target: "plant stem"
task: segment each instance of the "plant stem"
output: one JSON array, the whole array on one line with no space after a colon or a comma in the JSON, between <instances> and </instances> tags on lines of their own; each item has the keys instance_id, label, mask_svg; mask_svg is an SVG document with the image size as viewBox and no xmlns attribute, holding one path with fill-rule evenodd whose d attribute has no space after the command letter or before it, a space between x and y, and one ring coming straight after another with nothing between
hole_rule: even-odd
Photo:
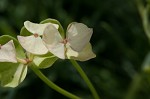
<instances>
[{"instance_id":1,"label":"plant stem","mask_svg":"<svg viewBox=\"0 0 150 99\"><path fill-rule=\"evenodd\" d=\"M60 93L69 98L74 99L81 99L81 98L75 95L74 95L71 93L61 88L48 79L36 66L35 67L33 63L31 67L30 65L31 68L38 77L50 87L56 91Z\"/></svg>"},{"instance_id":2,"label":"plant stem","mask_svg":"<svg viewBox=\"0 0 150 99\"><path fill-rule=\"evenodd\" d=\"M100 99L99 95L98 94L90 81L87 76L78 63L74 60L70 60L70 61L79 73L84 80L88 86L90 90L93 95L94 98L96 99Z\"/></svg>"},{"instance_id":3,"label":"plant stem","mask_svg":"<svg viewBox=\"0 0 150 99\"><path fill-rule=\"evenodd\" d=\"M134 97L136 93L140 87L140 86L142 79L142 75L138 74L135 74L135 75L131 83L128 91L126 95L125 99L134 99Z\"/></svg>"}]
</instances>

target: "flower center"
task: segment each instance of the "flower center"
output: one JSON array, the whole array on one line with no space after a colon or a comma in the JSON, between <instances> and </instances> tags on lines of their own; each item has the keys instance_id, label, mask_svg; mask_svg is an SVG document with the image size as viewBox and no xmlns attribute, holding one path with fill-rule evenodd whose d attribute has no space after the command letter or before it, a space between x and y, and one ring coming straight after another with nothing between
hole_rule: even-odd
<instances>
[{"instance_id":1,"label":"flower center","mask_svg":"<svg viewBox=\"0 0 150 99\"><path fill-rule=\"evenodd\" d=\"M26 63L27 64L31 62L31 60L30 60L27 58L25 59Z\"/></svg>"},{"instance_id":2,"label":"flower center","mask_svg":"<svg viewBox=\"0 0 150 99\"><path fill-rule=\"evenodd\" d=\"M34 37L37 38L39 35L36 33L34 33Z\"/></svg>"},{"instance_id":3,"label":"flower center","mask_svg":"<svg viewBox=\"0 0 150 99\"><path fill-rule=\"evenodd\" d=\"M68 41L69 40L65 39L60 43L66 44Z\"/></svg>"}]
</instances>

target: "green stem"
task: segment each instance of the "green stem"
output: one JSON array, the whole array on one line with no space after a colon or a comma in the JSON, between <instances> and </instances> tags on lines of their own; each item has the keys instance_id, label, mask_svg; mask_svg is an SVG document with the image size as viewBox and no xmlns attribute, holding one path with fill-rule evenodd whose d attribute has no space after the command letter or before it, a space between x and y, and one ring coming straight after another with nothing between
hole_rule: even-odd
<instances>
[{"instance_id":1,"label":"green stem","mask_svg":"<svg viewBox=\"0 0 150 99\"><path fill-rule=\"evenodd\" d=\"M38 68L34 66L34 65L33 63L31 67L30 65L31 68L38 77L50 87L60 93L69 98L74 99L81 99L81 98L75 95L74 95L71 93L61 88L48 79Z\"/></svg>"},{"instance_id":2,"label":"green stem","mask_svg":"<svg viewBox=\"0 0 150 99\"><path fill-rule=\"evenodd\" d=\"M125 98L123 99L134 99L136 93L140 87L142 79L142 75L138 74L135 74L135 75L131 83L128 91Z\"/></svg>"},{"instance_id":3,"label":"green stem","mask_svg":"<svg viewBox=\"0 0 150 99\"><path fill-rule=\"evenodd\" d=\"M98 94L90 81L87 76L78 63L74 60L70 60L70 61L79 73L84 80L88 86L95 99L100 99L99 95Z\"/></svg>"}]
</instances>

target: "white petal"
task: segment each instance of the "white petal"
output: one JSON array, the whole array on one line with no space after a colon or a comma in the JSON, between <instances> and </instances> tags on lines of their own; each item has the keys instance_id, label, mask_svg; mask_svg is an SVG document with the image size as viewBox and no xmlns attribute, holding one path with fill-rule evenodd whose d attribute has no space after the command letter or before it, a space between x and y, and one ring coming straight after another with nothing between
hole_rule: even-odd
<instances>
[{"instance_id":1,"label":"white petal","mask_svg":"<svg viewBox=\"0 0 150 99\"><path fill-rule=\"evenodd\" d=\"M75 51L70 48L71 47L67 46L67 50L66 54L68 58L69 59L73 59L81 61L85 61L91 59L91 58L95 58L97 56L92 52L92 48L90 43L88 43L84 49L80 52Z\"/></svg>"},{"instance_id":2,"label":"white petal","mask_svg":"<svg viewBox=\"0 0 150 99\"><path fill-rule=\"evenodd\" d=\"M16 54L15 47L12 39L11 41L10 41L2 46L1 45L0 54L0 62L10 62L17 63Z\"/></svg>"},{"instance_id":3,"label":"white petal","mask_svg":"<svg viewBox=\"0 0 150 99\"><path fill-rule=\"evenodd\" d=\"M94 31L90 28L89 28L85 25L81 23L78 23L74 22L72 23L68 26L67 33L67 38L70 45L73 50L78 51L84 50L83 49L89 42L93 32Z\"/></svg>"},{"instance_id":4,"label":"white petal","mask_svg":"<svg viewBox=\"0 0 150 99\"><path fill-rule=\"evenodd\" d=\"M51 23L40 24L29 22L31 21L25 21L24 24L25 28L30 32L34 34L37 33L35 34L43 35L43 33L44 29L48 26L46 25L52 25L56 27L58 30L59 26L59 25Z\"/></svg>"},{"instance_id":5,"label":"white petal","mask_svg":"<svg viewBox=\"0 0 150 99\"><path fill-rule=\"evenodd\" d=\"M18 40L23 48L27 51L33 54L40 55L45 54L49 51L48 50L43 43L42 39L40 38L42 37L34 37L34 35L30 35L32 36L25 36L27 37L23 36L17 36L18 38Z\"/></svg>"},{"instance_id":6,"label":"white petal","mask_svg":"<svg viewBox=\"0 0 150 99\"><path fill-rule=\"evenodd\" d=\"M46 46L51 53L58 57L62 59L65 59L65 54L64 51L65 53L64 48L64 44L62 42L63 40L59 32L54 26L50 25L45 29L43 36L43 38L42 38Z\"/></svg>"}]
</instances>

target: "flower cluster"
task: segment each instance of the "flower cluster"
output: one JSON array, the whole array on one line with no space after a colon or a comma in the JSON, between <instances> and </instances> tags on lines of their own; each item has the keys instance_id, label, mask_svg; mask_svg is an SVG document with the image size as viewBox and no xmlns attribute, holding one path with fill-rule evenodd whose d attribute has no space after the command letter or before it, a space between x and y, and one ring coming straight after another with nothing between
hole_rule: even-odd
<instances>
[{"instance_id":1,"label":"flower cluster","mask_svg":"<svg viewBox=\"0 0 150 99\"><path fill-rule=\"evenodd\" d=\"M53 19L48 19L39 24L30 22L31 21L25 21L24 23L24 27L23 27L19 36L17 36L18 40L9 36L1 36L0 39L0 78L1 84L2 86L15 87L24 80L25 77L27 72L27 65L30 65L30 63L34 63L37 67L42 68L46 68L51 66L58 58L63 59L72 59L80 61L85 61L95 57L97 56L93 53L90 41L91 35L92 37L93 30L82 23L73 22L69 24L67 28L66 33L62 32L64 31L62 27L58 21ZM63 35L65 34L66 36ZM25 48L25 53L24 51Z\"/></svg>"}]
</instances>

